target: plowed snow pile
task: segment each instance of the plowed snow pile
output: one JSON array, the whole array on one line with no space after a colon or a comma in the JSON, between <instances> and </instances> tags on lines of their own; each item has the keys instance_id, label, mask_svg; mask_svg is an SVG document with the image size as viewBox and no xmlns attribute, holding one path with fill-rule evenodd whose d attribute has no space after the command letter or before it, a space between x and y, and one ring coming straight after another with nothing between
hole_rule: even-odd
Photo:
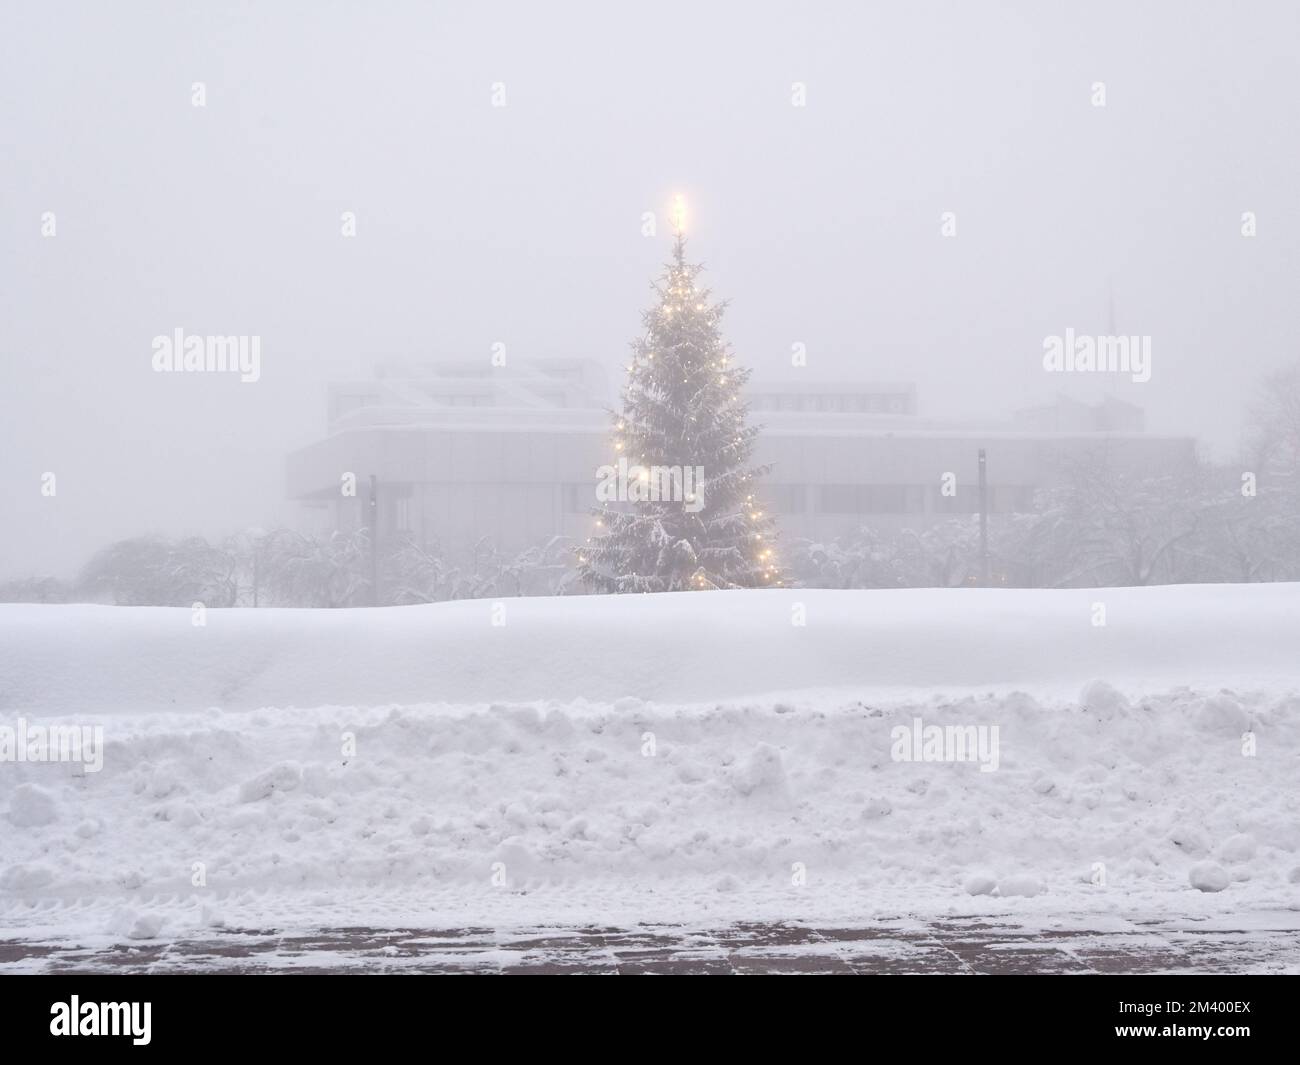
<instances>
[{"instance_id":1,"label":"plowed snow pile","mask_svg":"<svg viewBox=\"0 0 1300 1065\"><path fill-rule=\"evenodd\" d=\"M207 925L471 924L830 916L858 920L929 912L1234 916L1300 904L1300 585L1049 592L777 592L507 601L502 627L484 602L372 611L210 611L201 627L183 610L0 606L0 911L0 934L78 933L164 939ZM16 743L53 724L103 730L102 769L82 762L17 760Z\"/></svg>"}]
</instances>

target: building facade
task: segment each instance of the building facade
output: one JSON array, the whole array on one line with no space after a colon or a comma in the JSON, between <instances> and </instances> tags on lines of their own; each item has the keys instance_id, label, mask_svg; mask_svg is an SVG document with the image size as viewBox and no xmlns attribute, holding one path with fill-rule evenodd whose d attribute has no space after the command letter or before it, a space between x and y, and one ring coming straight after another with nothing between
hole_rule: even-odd
<instances>
[{"instance_id":1,"label":"building facade","mask_svg":"<svg viewBox=\"0 0 1300 1065\"><path fill-rule=\"evenodd\" d=\"M306 507L316 531L351 530L368 524L369 478L375 477L378 526L382 537L408 537L430 550L460 551L487 537L499 551L513 552L560 535L580 541L591 533L598 468L615 460L610 438L611 391L602 368L588 360L548 360L510 368L448 363L425 366L381 366L373 379L329 386L327 435L288 457L288 494ZM1141 409L1114 399L1091 406L1067 400L1015 413L1002 422L957 423L921 418L914 385L850 382L750 387L751 422L762 426L754 462L772 466L759 491L786 538L833 539L868 524L888 531L978 511L978 454L986 452L991 514L1030 510L1035 491L1058 482L1070 462L1106 462L1125 470L1170 469L1194 459L1193 439L1146 434ZM356 479L356 495L343 494L349 477Z\"/></svg>"}]
</instances>

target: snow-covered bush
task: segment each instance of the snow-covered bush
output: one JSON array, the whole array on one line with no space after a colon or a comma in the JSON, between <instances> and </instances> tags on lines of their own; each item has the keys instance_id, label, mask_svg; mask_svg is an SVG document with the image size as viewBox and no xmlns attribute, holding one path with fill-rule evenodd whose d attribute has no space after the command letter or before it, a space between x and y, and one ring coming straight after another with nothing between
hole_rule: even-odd
<instances>
[{"instance_id":1,"label":"snow-covered bush","mask_svg":"<svg viewBox=\"0 0 1300 1065\"><path fill-rule=\"evenodd\" d=\"M385 603L399 605L467 598L563 594L576 581L578 572L572 558L572 541L564 537L553 537L543 544L530 547L514 555L506 555L497 551L489 538L481 539L463 555L446 554L437 546L428 550L410 540L404 541L386 557L381 585Z\"/></svg>"},{"instance_id":2,"label":"snow-covered bush","mask_svg":"<svg viewBox=\"0 0 1300 1065\"><path fill-rule=\"evenodd\" d=\"M238 595L235 559L228 552L197 537L174 541L147 536L117 542L97 553L82 570L76 586L81 597L121 605L188 606L195 602L218 607L235 605Z\"/></svg>"}]
</instances>

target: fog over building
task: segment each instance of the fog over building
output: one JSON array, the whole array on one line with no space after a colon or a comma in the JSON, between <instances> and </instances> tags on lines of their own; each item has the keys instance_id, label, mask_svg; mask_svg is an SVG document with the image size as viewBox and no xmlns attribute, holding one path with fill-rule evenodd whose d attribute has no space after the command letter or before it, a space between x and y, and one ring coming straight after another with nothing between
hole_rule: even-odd
<instances>
[{"instance_id":1,"label":"fog over building","mask_svg":"<svg viewBox=\"0 0 1300 1065\"><path fill-rule=\"evenodd\" d=\"M379 536L407 536L426 549L462 550L485 536L499 550L516 551L555 536L586 538L592 531L599 468L613 461L610 410L617 400L600 363L583 359L545 359L500 368L477 362L381 363L371 379L333 383L328 388L326 435L288 457L288 495L305 506L300 521L315 532L350 531L369 525L370 477L375 478ZM755 448L756 463L771 467L759 495L777 516L782 536L829 540L869 524L879 529L920 528L951 516L978 512L978 452L987 453L990 514L1031 511L1035 490L1055 485L1070 462L1101 461L1128 471L1162 469L1191 460L1196 450L1193 438L1145 433L1143 410L1111 395L1091 404L1059 396L1055 402L966 422L926 417L915 385L858 381L750 383L750 423L762 426Z\"/></svg>"}]
</instances>

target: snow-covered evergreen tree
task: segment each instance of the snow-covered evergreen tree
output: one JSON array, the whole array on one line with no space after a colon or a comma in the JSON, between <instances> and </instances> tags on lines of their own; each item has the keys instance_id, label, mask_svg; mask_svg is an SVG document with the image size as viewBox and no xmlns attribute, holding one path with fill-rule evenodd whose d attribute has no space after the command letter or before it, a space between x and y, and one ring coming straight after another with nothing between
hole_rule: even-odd
<instances>
[{"instance_id":1,"label":"snow-covered evergreen tree","mask_svg":"<svg viewBox=\"0 0 1300 1065\"><path fill-rule=\"evenodd\" d=\"M596 533L578 553L581 576L590 587L607 592L650 592L697 589L779 586L784 581L776 558L774 524L759 502L756 481L767 469L748 465L758 427L747 425L747 407L740 395L750 371L736 365L719 328L725 306L697 284L702 266L686 262L684 240L679 227L670 264L653 286L657 301L643 316L645 334L633 343L621 414L615 415L613 466L623 486L616 499L598 507ZM671 483L682 491L661 491Z\"/></svg>"}]
</instances>

